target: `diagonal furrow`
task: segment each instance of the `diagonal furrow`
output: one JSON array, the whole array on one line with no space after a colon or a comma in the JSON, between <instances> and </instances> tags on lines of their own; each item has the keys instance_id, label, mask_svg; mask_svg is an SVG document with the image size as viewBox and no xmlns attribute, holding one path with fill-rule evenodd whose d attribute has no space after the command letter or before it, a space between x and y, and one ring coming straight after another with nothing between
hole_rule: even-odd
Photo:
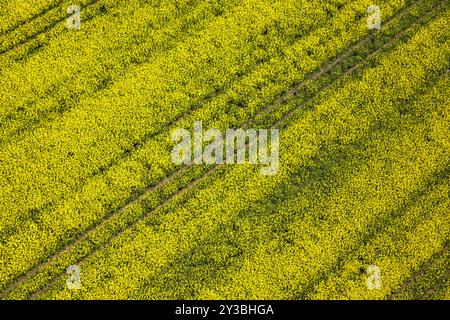
<instances>
[{"instance_id":1,"label":"diagonal furrow","mask_svg":"<svg viewBox=\"0 0 450 320\"><path fill-rule=\"evenodd\" d=\"M308 81L312 81L318 79L323 75L328 72L341 61L349 56L350 52L352 52L361 46L367 43L373 36L371 35L363 39L353 46L342 55L337 57L336 59L331 62L331 66L325 67L319 70L310 76L308 80L301 83L294 89L289 90L284 96L276 101L271 107L277 106L285 102L297 92L308 84ZM144 194L155 191L155 187L150 187L152 188L146 190L141 196L130 199L133 203L140 200ZM169 180L174 179L176 173L165 177L165 181ZM128 203L117 211L114 213L116 214L123 211L130 203ZM30 273L26 273L31 276L34 275L37 269L33 269ZM51 257L49 260L51 260L59 255L63 250L56 255ZM159 183L156 187L158 188L163 187ZM214 171L208 171L209 174ZM160 204L164 206L164 203ZM258 112L257 116L260 114ZM200 181L199 179L195 181Z\"/></svg>"},{"instance_id":2,"label":"diagonal furrow","mask_svg":"<svg viewBox=\"0 0 450 320\"><path fill-rule=\"evenodd\" d=\"M14 50L23 45L27 44L41 35L47 33L59 24L67 19L67 15L65 11L58 6L64 1L60 1L57 5L53 6L50 8L43 10L43 14L46 14L55 9L59 9L60 13L55 20L51 21L51 23L36 31L24 38L10 44L0 50L0 56ZM100 0L92 0L84 5L80 6L82 10L86 9L98 3ZM83 21L88 21L95 17L89 16ZM42 15L39 15L35 18L42 17ZM16 30L10 31L12 32Z\"/></svg>"},{"instance_id":3,"label":"diagonal furrow","mask_svg":"<svg viewBox=\"0 0 450 320\"><path fill-rule=\"evenodd\" d=\"M418 270L411 275L410 278L403 282L403 283L400 287L387 297L388 300L394 300L401 294L416 282L417 279L422 275L427 272L427 271L432 265L436 261L448 251L450 247L450 241L447 241L439 251L434 254L426 261L420 266ZM439 280L433 287L424 294L424 297L429 296L432 292L438 288L443 281L450 276L450 270L446 275ZM446 170L449 171L449 169Z\"/></svg>"},{"instance_id":4,"label":"diagonal furrow","mask_svg":"<svg viewBox=\"0 0 450 320\"><path fill-rule=\"evenodd\" d=\"M59 0L54 3L51 4L44 8L40 11L34 14L30 17L16 23L9 28L5 30L0 32L0 37L7 36L23 26L27 25L28 24L34 20L43 16L47 14L47 13L61 5L64 1L65 0Z\"/></svg>"},{"instance_id":5,"label":"diagonal furrow","mask_svg":"<svg viewBox=\"0 0 450 320\"><path fill-rule=\"evenodd\" d=\"M103 176L112 168L125 159L129 158L138 151L143 149L149 141L173 128L193 114L203 108L214 99L218 97L225 92L225 90L231 88L225 88L219 89L203 97L202 101L194 104L184 112L178 115L173 119L169 121L156 131L150 131L145 134L138 141L134 141L130 146L124 149L121 154L120 154L105 165L99 168L97 168L88 176L84 179L78 182L74 189L74 193L78 192L89 180L97 176ZM10 236L16 232L15 226L12 226L6 230L2 230L0 233L0 238L4 241ZM45 211L54 206L50 200L46 205L38 209L40 212ZM32 216L22 215L20 221L27 221ZM257 65L253 65L246 71L249 73L253 72ZM303 87L307 82L304 82L298 86ZM166 177L175 172L168 172ZM132 198L135 195L131 195ZM16 226L18 229L20 226Z\"/></svg>"},{"instance_id":6,"label":"diagonal furrow","mask_svg":"<svg viewBox=\"0 0 450 320\"><path fill-rule=\"evenodd\" d=\"M326 72L325 69L327 68L323 69L322 72L321 70L322 74ZM282 102L279 100L278 100L277 99L278 103ZM32 295L33 299L35 296L36 295ZM80 260L79 261L85 260L84 259L84 258ZM144 193L143 197L145 195ZM304 83L303 85L305 85Z\"/></svg>"}]
</instances>

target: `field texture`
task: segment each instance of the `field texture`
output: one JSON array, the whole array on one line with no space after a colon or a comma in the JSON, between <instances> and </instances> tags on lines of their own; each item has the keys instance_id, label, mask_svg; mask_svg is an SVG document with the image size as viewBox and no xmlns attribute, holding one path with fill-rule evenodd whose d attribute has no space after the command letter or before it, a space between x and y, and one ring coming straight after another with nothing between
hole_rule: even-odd
<instances>
[{"instance_id":1,"label":"field texture","mask_svg":"<svg viewBox=\"0 0 450 320\"><path fill-rule=\"evenodd\" d=\"M450 4L448 0L326 0L77 0L0 0L0 299L450 299ZM192 131L195 122L225 132L228 128L279 129L279 168L275 175L261 175L261 163L175 165L170 156L176 144L170 135L180 127ZM72 28L67 21L76 17L66 9L73 4L80 8L80 28ZM380 8L381 28L368 28L373 5Z\"/></svg>"}]
</instances>

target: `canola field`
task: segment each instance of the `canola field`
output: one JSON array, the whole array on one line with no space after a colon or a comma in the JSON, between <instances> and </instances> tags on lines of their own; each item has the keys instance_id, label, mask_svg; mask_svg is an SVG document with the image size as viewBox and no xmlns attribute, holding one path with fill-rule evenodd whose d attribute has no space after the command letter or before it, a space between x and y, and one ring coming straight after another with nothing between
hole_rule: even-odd
<instances>
[{"instance_id":1,"label":"canola field","mask_svg":"<svg viewBox=\"0 0 450 320\"><path fill-rule=\"evenodd\" d=\"M448 0L146 0L0 0L0 299L450 299L450 4ZM190 131L197 120L206 128L279 129L279 168L275 175L261 175L261 163L176 165L171 158L173 130L184 128ZM372 5L380 8L381 28L368 28ZM67 20L76 18L67 8L78 5L80 28L70 28Z\"/></svg>"}]
</instances>

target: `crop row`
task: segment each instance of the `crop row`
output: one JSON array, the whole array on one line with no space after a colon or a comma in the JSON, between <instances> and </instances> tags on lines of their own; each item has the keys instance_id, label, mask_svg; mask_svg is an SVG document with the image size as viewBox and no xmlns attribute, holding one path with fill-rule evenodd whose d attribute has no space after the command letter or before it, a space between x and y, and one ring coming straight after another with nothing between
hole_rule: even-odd
<instances>
[{"instance_id":1,"label":"crop row","mask_svg":"<svg viewBox=\"0 0 450 320\"><path fill-rule=\"evenodd\" d=\"M194 190L190 195L182 195L176 202L154 211L132 229L127 230L117 237L104 250L96 252L81 264L86 286L79 294L85 297L124 297L131 291L136 290L145 278L151 278L179 256L217 232L218 228L238 217L245 216L247 204L263 199L302 165L313 165L314 154L324 147L335 148L349 143L362 135L369 134L368 129L380 119L395 115L401 99L407 100L417 88L426 83L427 75L444 67L448 57L448 39L445 43L445 22L448 16L444 16L418 35L410 42L383 59L380 66L367 71L363 79L349 82L338 92L332 93L313 110L285 129L283 148L291 152L282 152L281 171L279 176L262 179L256 168L240 167L218 170L230 173L212 177L204 188ZM417 161L410 161L408 155L400 157L403 161L394 161L402 154L386 151L382 143L369 143L368 147L374 148L373 162L353 170L354 174L347 177L345 185L328 195L327 202L320 198L297 197L294 202L303 206L304 215L296 216L292 204L284 206L280 216L291 216L296 221L290 221L291 235L302 250L291 247L272 250L277 241L263 237L267 224L255 229L259 216L252 219L253 224L245 224L247 237L241 237L240 241L248 246L259 239L260 245L227 280L227 284L220 294L227 297L227 288L239 297L247 292L258 293L258 298L269 294L276 298L283 291L276 291L277 285L264 288L264 283L281 283L275 278L284 275L291 275L296 285L301 279L308 280L318 266L326 267L320 257L329 252L326 262L335 254L343 251L337 237L348 240L350 244L356 240L350 235L361 231L376 217L376 213L390 210L409 194L411 185L419 185L433 166L406 173L401 168L413 168L429 155L424 151L417 155ZM445 141L445 119L441 119L436 115L435 129L440 129L433 138L440 142ZM392 169L382 174L373 171L383 162L379 155L381 151L392 162ZM441 163L438 157L447 148L438 143L430 147L436 150L426 163ZM359 204L358 194L364 195L368 201L350 211L346 203ZM421 55L431 58L426 65L418 63L422 57L416 55L418 47L422 50ZM405 79L397 80L398 66L401 60ZM395 121L381 137L387 139L396 126ZM145 212L145 207L131 206L125 210L135 210L139 213ZM340 229L330 235L329 228L336 223L340 223ZM390 189L396 180L406 182L396 187L396 195ZM401 140L409 145L407 152L412 153L415 141ZM321 212L326 212L322 226L317 220ZM378 202L368 196L381 187L376 193ZM67 297L67 291L62 290L56 297ZM311 254L315 254L314 264L306 258ZM317 210L309 215L306 210L315 206ZM400 126L401 133L405 135L406 128ZM57 288L61 289L64 281L59 281ZM385 80L389 82L389 86L384 85Z\"/></svg>"},{"instance_id":2,"label":"crop row","mask_svg":"<svg viewBox=\"0 0 450 320\"><path fill-rule=\"evenodd\" d=\"M449 243L447 242L442 249L438 251L427 261L420 267L416 273L412 275L404 285L400 288L399 292L396 292L394 298L397 299L415 299L436 298L444 292L446 287L448 287L448 275L450 268L450 258Z\"/></svg>"},{"instance_id":3,"label":"crop row","mask_svg":"<svg viewBox=\"0 0 450 320\"><path fill-rule=\"evenodd\" d=\"M48 227L53 229L53 235L55 234L54 230L54 226L58 224L52 223L49 220ZM70 233L73 229L73 227L68 229L61 228L66 232L66 236L68 233L70 238ZM68 211L62 211L65 212L73 212L70 207L65 206L64 209ZM105 194L103 193L104 189L97 189L96 191ZM84 202L83 200L83 204L92 205L92 203L90 202ZM30 222L31 226L35 225L35 221ZM58 217L62 217L65 215L58 215ZM43 218L42 220L41 216L39 222L42 222ZM27 233L22 233L24 237ZM63 223L67 223L70 221L66 221ZM76 201L79 201L79 199L76 199ZM15 241L11 243L17 243ZM89 208L92 209L92 206ZM96 209L95 207L94 211ZM28 224L27 227L29 226ZM66 220L68 220L67 218ZM42 238L41 236L40 238ZM67 210L68 209L70 210Z\"/></svg>"},{"instance_id":4,"label":"crop row","mask_svg":"<svg viewBox=\"0 0 450 320\"><path fill-rule=\"evenodd\" d=\"M395 128L400 123L398 117L383 127L383 134L377 134L365 143L354 146L353 152L344 154L324 152L331 160L324 164L317 160L299 171L304 175L299 175L293 170L294 181L286 186L276 185L276 195L266 196L263 201L248 207L240 215L240 220L225 227L221 226L207 241L197 243L194 248L176 258L167 266L145 281L143 288L134 294L132 298L226 298L298 298L298 296L286 296L286 292L303 291L315 277L299 284L298 280L314 274L315 268L324 270L324 274L329 274L328 266L335 261L324 254L333 248L343 257L348 257L359 245L360 237L348 233L370 233L374 231L371 224L364 228L364 219L370 218L376 220L380 217L377 199L392 203L387 210L395 208L398 200L389 188L396 187L396 178L409 179L403 170L409 173L411 167L426 165L421 160L434 150L428 147L429 139L423 136L420 147L414 138L410 138L408 154L402 156L402 150L391 151L384 146L394 146L398 138L402 149L404 140L409 137L411 124L418 125L422 117L401 124L401 137ZM422 202L421 211L442 212L439 220L433 221L434 225L445 224L447 202L443 201L434 211L434 203ZM397 159L409 160L421 146L427 146L417 161L405 165ZM433 164L427 170L432 170L437 157L444 155L447 145L439 146L433 159L427 159L427 164ZM441 120L439 114L434 114L441 121L436 127L445 131L438 137L440 142L445 141L447 117ZM381 174L384 169L382 164L387 161L396 163L398 176L391 171ZM357 266L365 268L378 260L367 258ZM357 268L358 285L365 289L365 280ZM428 97L432 97L449 83L443 81ZM430 122L418 127L418 132L430 128ZM437 103L442 111L449 102L444 100ZM441 199L446 190L440 189L436 193ZM445 239L446 233L443 229L431 231L442 232L440 237ZM345 166L335 163L336 159L345 161ZM403 187L407 193L411 185L404 183ZM283 203L277 211L273 211L277 204ZM211 275L216 276L218 281L211 281ZM335 280L340 285L340 278L337 274ZM343 293L331 297L346 297ZM349 219L346 215L360 214ZM350 180L346 173L356 176ZM299 184L300 192L294 193ZM329 292L325 284L323 292ZM396 224L391 230L400 227ZM347 247L356 241L355 246ZM434 242L429 248L438 245ZM350 223L345 227L348 218ZM380 176L375 181L374 176ZM345 236L345 241L339 237Z\"/></svg>"},{"instance_id":5,"label":"crop row","mask_svg":"<svg viewBox=\"0 0 450 320\"><path fill-rule=\"evenodd\" d=\"M10 51L15 49L40 35L49 31L59 23L63 22L67 19L68 15L66 11L68 6L72 3L67 1L59 4L62 7L56 6L57 7L50 6L48 9L44 10L44 14L40 15L23 26L15 29L2 36L0 43L0 54L2 55ZM95 4L96 0L90 0L88 1L79 1L80 8L84 9L91 5Z\"/></svg>"},{"instance_id":6,"label":"crop row","mask_svg":"<svg viewBox=\"0 0 450 320\"><path fill-rule=\"evenodd\" d=\"M39 148L35 148L36 144L34 142L33 145L33 150L39 152L40 159L45 161L41 161L45 164L42 169L46 172L48 172L48 168L50 163L55 163L61 161L60 165L58 166L65 167L70 167L75 169L73 165L70 164L75 162L74 160L70 161L72 163L67 164L67 160L65 159L66 161L62 161L61 157L63 157L70 152L77 153L70 149L65 152L57 152L57 157L55 160L55 153L52 149L51 151L46 153L50 156L48 158L48 163L44 156L46 154L43 150L39 150ZM62 139L58 139L57 136L61 137L61 133L65 133L67 129L67 123L64 123L60 125L62 127L59 131L57 127L53 132L58 135L55 137L51 137L47 134L44 133L46 137L46 141L44 143L48 144L52 144L53 141L58 141L62 142ZM20 162L22 163L20 164L27 170L23 173L26 173L28 175L28 179L24 179L23 181L25 181L29 179L29 173L34 171L34 165ZM73 120L74 118L74 122L73 124L78 127L80 127L87 124L84 123L80 124L78 119L83 118L83 117L79 115L79 112L74 115L72 115ZM70 144L77 146L81 149L82 148L86 148L86 144L84 144L80 145L80 141L75 141L77 140L72 137L68 137L73 142ZM47 176L43 174L42 179L36 183L36 188L34 189L41 190L42 190L43 183L42 183L44 178L48 180L48 173ZM11 206L10 209L6 211L8 212L8 217L9 221L14 221L15 216L11 213L13 213L18 210L11 210ZM83 150L85 154L85 158L89 158L86 160L92 161L92 154L89 149L87 150ZM25 196L24 198L31 200L32 200L32 196L30 190L25 189L23 184L22 183L21 190L25 190L28 195L30 195L29 197ZM49 188L49 190L57 190L61 193L66 193L62 191L68 191L67 189L61 190L62 189L57 187L58 186L53 185L53 188ZM101 110L101 112L95 112L98 114L98 118L102 118L103 121L104 119L105 110ZM43 200L48 198L47 195L43 195L35 194L35 196ZM97 211L99 210L94 207L88 208L85 213L89 213L89 211ZM83 129L84 132L89 132L92 138L92 134L94 130L90 130L90 128ZM7 152L11 150L6 150L5 152L11 159L15 156L10 153L12 152ZM129 189L125 188L121 188L117 190L120 192L128 192ZM146 128L152 128L151 124L149 124L144 127L139 129L149 130L149 129ZM106 153L103 153L99 152L98 157L103 158L105 157ZM16 143L13 145L11 145L11 147L17 149L18 145L20 146L20 143ZM80 168L84 168L85 163L77 163L77 164ZM102 188L98 189L94 187L96 191L96 195L98 194L97 191L103 191ZM32 227L36 225L36 221L32 221L31 226ZM121 120L116 117L115 117L115 113L110 115L114 117L114 119ZM111 109L117 106L115 105L111 105L113 106L109 106L107 107ZM83 205L91 203L83 201L81 202ZM172 59L175 60L176 55L172 54ZM95 107L98 108L97 99L95 102ZM77 212L77 210L70 210L71 208L69 207L70 212ZM36 132L33 132L33 138L35 138L36 134ZM130 107L126 106L127 110L131 111ZM74 200L78 203L80 203L78 198ZM97 131L100 129L104 129L105 128L99 127L98 126ZM54 177L51 177L53 181L58 180L60 179L54 179ZM79 176L74 179L76 182L79 178ZM69 228L65 230L71 232L69 231L73 228ZM88 124L92 127L95 123ZM57 168L52 168L54 169L50 171L56 171ZM39 226L45 226L45 222ZM67 148L67 146L63 144L62 148L63 147ZM17 197L17 193L15 193L14 197ZM14 269L15 268L14 264L9 264L12 265ZM26 142L22 144L27 146ZM230 55L229 49L227 52ZM127 99L129 99L129 96L126 96ZM3 261L8 261L8 258ZM242 14L240 14L241 19L242 18ZM12 176L15 174L13 173L10 175ZM102 180L103 184L106 182ZM67 209L67 206L64 208L62 209ZM44 220L45 219L40 219L40 221ZM80 111L78 108L76 111ZM42 130L38 131L38 132L42 132ZM22 150L22 152L25 152L25 150ZM5 166L6 169L9 166ZM63 173L66 170L62 170ZM20 193L20 190L16 192ZM169 102L177 103L172 101ZM4 223L6 220L6 216L5 218ZM239 11L238 13L237 11L238 15L239 17ZM105 197L106 195L108 193L105 193ZM92 102L91 106L94 103ZM29 154L26 156L29 157ZM139 128L139 126L135 126L137 127ZM89 136L86 138L90 138ZM76 170L74 170L75 174ZM89 195L89 191L87 194ZM54 226L53 222L52 225ZM30 225L26 226L29 227ZM33 158L33 156L30 157ZM67 172L64 173L67 174ZM103 209L102 212L104 208L100 208ZM141 86L142 87L143 83ZM55 128L50 128L53 129ZM21 158L20 156L19 159ZM18 171L21 169L17 170ZM107 180L106 183L108 182Z\"/></svg>"},{"instance_id":7,"label":"crop row","mask_svg":"<svg viewBox=\"0 0 450 320\"><path fill-rule=\"evenodd\" d=\"M17 144L23 144L25 146L29 144L25 144L24 141L20 141L20 143L19 142L14 145L14 148L17 149ZM51 144L52 139L48 139L50 135L46 134L48 140L50 140L46 142ZM40 182L35 184L38 185L41 187L42 187L41 181L38 181ZM41 157L46 154L44 152L40 152ZM49 151L53 151L53 152L48 152L52 155L50 156L54 156L54 154L51 154L55 152L52 150ZM67 153L73 153L73 151L69 149ZM33 132L33 136L31 137L35 138L35 133L37 132ZM64 151L59 153L61 157L61 153L62 154L64 155ZM60 133L61 129L57 132ZM44 130L38 130L41 132ZM28 169L32 168L32 166L28 168ZM22 152L25 152L21 150L19 150ZM55 162L55 160L51 161L54 162ZM41 189L43 188L39 188L37 189ZM80 166L82 165L80 164L79 164ZM13 174L14 173L10 174L13 175ZM12 145L11 148L13 147ZM91 157L92 159L92 154ZM51 129L53 129L52 127ZM56 131L55 129L54 131ZM65 131L67 131L66 129ZM55 140L57 140L56 138ZM34 143L33 145L35 145ZM42 151L41 149L40 151ZM44 160L43 158L42 160ZM61 160L60 158L59 160ZM72 160L71 162L73 162ZM47 163L48 165L48 162Z\"/></svg>"},{"instance_id":8,"label":"crop row","mask_svg":"<svg viewBox=\"0 0 450 320\"><path fill-rule=\"evenodd\" d=\"M105 57L105 47L99 47L97 38L89 38L80 45L84 55L90 55L91 59L73 73L61 80L61 82L52 83L33 95L23 98L22 103L18 104L16 99L9 112L5 113L1 128L0 143L4 144L9 141L20 139L32 130L57 120L76 106L81 99L85 100L108 88L111 84L132 71L138 66L152 60L156 56L160 56L197 30L201 30L210 22L209 20L224 10L228 10L238 1L223 1L219 4L206 2L198 6L191 5L184 9L177 7L177 14L183 14L180 19L176 14L169 15L172 19L166 18L167 8L161 13L152 12L153 21L143 19L149 15L149 8L140 11L134 10L131 17L123 12L119 15L115 12L111 12L111 16L118 16L125 21L143 21L139 24L132 24L136 29L127 28L127 34L118 38L113 26L105 29L113 32L101 35L104 41L115 54ZM46 58L50 49L46 48L43 55L39 57L37 63L51 70L55 68L55 63L49 64ZM113 24L120 25L118 19L113 19ZM62 49L55 47L55 54ZM96 26L87 25L87 30ZM110 48L114 43L114 49ZM188 9L188 13L184 12Z\"/></svg>"},{"instance_id":9,"label":"crop row","mask_svg":"<svg viewBox=\"0 0 450 320\"><path fill-rule=\"evenodd\" d=\"M4 36L38 18L59 5L62 0L55 0L51 1L47 0L20 0L12 2L6 0L2 0L0 3L0 36Z\"/></svg>"},{"instance_id":10,"label":"crop row","mask_svg":"<svg viewBox=\"0 0 450 320\"><path fill-rule=\"evenodd\" d=\"M44 14L37 17L26 24L15 29L3 36L3 40L1 44L0 55L0 62L1 60L0 70L5 71L18 64L24 64L36 54L44 50L48 44L52 42L59 37L63 36L69 32L66 21L69 16L66 12L67 7L60 7L56 6L44 11ZM105 14L108 10L102 3L97 0L92 0L80 3L83 14L83 21L85 24L91 20Z\"/></svg>"},{"instance_id":11,"label":"crop row","mask_svg":"<svg viewBox=\"0 0 450 320\"><path fill-rule=\"evenodd\" d=\"M309 236L303 227L299 230L288 227L301 218L317 224L329 219L329 210L320 211L318 202L326 200L332 186L346 184L345 173L350 172L356 161L362 158L361 152L353 148L352 152L345 151L345 158L339 157L339 163L328 160L331 165L325 168L316 163L296 172L296 177L276 186L263 201L251 202L232 222L218 226L212 237L196 242L194 247L173 259L169 264L141 283L137 290L133 288L132 298L170 299L191 298L237 298L233 295L237 290L238 279L234 288L227 287L227 283L231 282L239 268L250 263L256 269L263 268L264 261L272 261L267 255L276 254L282 250L290 250L297 246L307 251L303 246L305 238ZM252 296L243 294L240 298L266 298L274 295L270 292L272 283L286 285L285 277L289 274L295 274L304 270L304 264L311 264L310 260L299 262L290 269L281 271L276 280L272 278L267 281L267 293L263 295L258 287L245 288L241 291L262 294ZM258 276L253 276L253 271L241 276L245 278L250 278L248 282L258 286ZM289 282L288 292L303 289L303 284L299 289L293 280ZM286 262L284 254L272 259ZM289 206L294 207L286 215L282 209ZM283 298L295 298L286 295L286 291L281 290L276 294L284 294ZM329 265L331 261L322 260L318 263ZM262 254L266 255L260 259L256 257ZM271 271L270 265L264 271ZM325 226L330 228L331 221ZM333 156L342 156L334 152ZM344 166L341 162L348 162ZM360 283L365 285L365 280ZM313 199L319 196L319 200ZM88 268L85 272L90 273ZM297 238L301 235L302 239Z\"/></svg>"},{"instance_id":12,"label":"crop row","mask_svg":"<svg viewBox=\"0 0 450 320\"><path fill-rule=\"evenodd\" d=\"M420 102L408 107L401 124L406 128L402 136L393 135L391 140L395 139L401 143L397 152L403 152L408 149L422 155L411 157L407 161L417 163L415 168L403 167L404 172L412 175L416 171L426 169L427 179L421 184L406 183L416 189L400 206L393 207L387 215L379 215L368 229L369 235L364 236L360 248L348 254L331 276L324 277L308 298L334 298L339 297L354 298L383 298L389 296L413 272L436 251L441 248L448 237L448 207L450 200L448 196L449 186L448 181L450 160L445 151L449 143L442 138L449 132L445 125L449 115L446 106L448 102L447 94L449 86L449 75L447 74ZM367 291L366 282L367 277L366 270L369 265L376 265L381 269L382 290ZM433 149L439 143L444 149L441 154ZM397 164L402 165L400 156ZM430 115L432 119L423 119ZM433 159L440 156L439 160Z\"/></svg>"},{"instance_id":13,"label":"crop row","mask_svg":"<svg viewBox=\"0 0 450 320\"><path fill-rule=\"evenodd\" d=\"M74 222L68 219L73 219L69 217L67 220L67 216L64 215L65 212L66 215L72 211L73 212L70 207L64 206L66 207L62 208L66 210L62 211L58 211L63 214L59 214L58 217L61 218L65 217L66 221L62 222L63 221L59 221L59 223L54 223L54 219L53 223L49 220L48 226L49 228L53 228L52 232L54 235L55 231L54 225L55 226L57 226L62 223L70 223ZM97 192L105 194L107 190L101 189L98 188L95 184L91 190L95 188ZM139 156L144 156L148 157L148 153L143 153ZM88 205L91 205L91 202L87 201L86 202L82 201ZM22 235L26 235L28 233L26 232L22 232ZM46 239L50 238L52 234L49 234ZM125 167L125 169L130 169L129 167ZM53 217L49 216L51 217L48 218L53 219ZM40 239L39 240L43 238L44 237L39 237ZM32 226L35 223L31 223ZM62 231L65 228L61 228ZM79 198L75 200L79 200ZM96 200L95 198L92 200ZM157 144L156 146L153 147L157 147ZM116 188L114 189L117 189L117 185Z\"/></svg>"},{"instance_id":14,"label":"crop row","mask_svg":"<svg viewBox=\"0 0 450 320\"><path fill-rule=\"evenodd\" d=\"M192 298L250 298L254 299L269 298L298 298L298 295L286 296L286 292L297 291L302 298L304 289L322 273L329 274L331 265L341 257L346 257L354 251L365 232L371 233L372 220L377 220L383 212L390 212L400 204L402 196L407 196L411 188L420 187L423 179L427 177L427 173L448 165L449 161L447 153L448 115L444 113L448 102L445 90L435 90L429 96L428 103L439 92L441 101L433 101L439 108L432 115L432 120L419 126L419 119L409 122L392 121L381 137L376 137L366 146L358 146L360 162L356 155L347 155L348 168L331 168L331 172L344 180L341 187L337 188L327 167L309 167L309 172L313 171L316 176L315 183L307 193L305 189L290 201L284 201L293 187L286 187L278 198L283 204L281 209L271 216L260 226L261 217L267 210L267 202L260 206L260 210L250 209L245 211L256 214L246 225L247 233L241 237L240 248L246 248L251 243L258 243L257 248L251 248L249 257L241 257L234 259L239 262L218 273L228 275L204 288L205 276L218 267L205 262L218 260L213 256L199 257L194 261L186 259L189 268L184 269L184 265L178 261L174 261L169 270L164 269L149 279L146 290L133 297L179 298L183 295ZM439 205L423 203L420 209L422 214L430 209L437 215L423 227L414 239L414 231L408 239L424 247L416 254L426 256L438 247L447 236L448 204L448 190L439 189L438 194L441 201ZM323 292L331 292L327 297L335 298L348 296L358 298L370 295L362 275L358 272L356 278L360 281L355 292L338 274L335 278L339 289L349 289L334 295L331 287L324 285ZM416 255L416 260L397 261L390 266L404 265L404 272L418 260ZM388 269L380 263L382 270L401 278L403 274L394 268ZM378 262L369 252L364 267ZM384 279L384 292L393 287L387 275ZM323 186L323 194L316 193L322 179L326 179ZM429 137L417 135L429 129L433 132ZM448 80L440 82L439 89L448 88ZM343 144L343 136L339 134L339 140L333 142L339 146ZM299 146L304 146L303 135L298 134ZM299 176L296 183L305 184L305 177ZM392 243L385 238L383 243L390 248ZM198 278L192 279L193 270L198 271ZM417 131L411 132L411 124L417 125ZM235 230L230 228L226 235L235 234ZM400 135L395 129L397 124L402 130ZM175 287L168 288L166 283L171 283ZM333 160L339 155L332 152ZM428 139L436 142L432 147ZM285 146L291 150L295 150L294 146ZM206 248L216 248L212 244ZM398 225L390 227L397 230ZM230 262L225 258L222 263ZM379 87L373 87L377 92ZM345 174L348 170L350 177Z\"/></svg>"},{"instance_id":15,"label":"crop row","mask_svg":"<svg viewBox=\"0 0 450 320\"><path fill-rule=\"evenodd\" d=\"M147 132L154 132L154 128L162 127L159 123L168 120L162 119L163 113L159 108L168 107L165 112L169 113L170 108L174 109L174 114L166 118L171 119L184 111L188 106L205 95L199 92L200 97L187 97L189 93L174 89L172 94L165 91L172 88L166 86L170 79L157 79L159 75L163 76L164 68L169 67L187 75L194 71L194 66L203 69L197 74L203 74L203 78L208 78L212 71L207 68L207 58L195 64L185 71L183 66L178 64L180 52L184 48L177 48L176 52L167 53L167 58L161 57L149 65L139 73L140 79L139 87L131 85L137 81L135 72L133 72L107 92L103 92L98 96L85 100L72 112L55 123L51 123L30 133L22 141L12 141L5 149L5 167L9 167L9 159L13 159L26 169L29 181L36 185L26 192L41 191L46 184L38 178L48 179L49 174L37 174L35 178L33 174L36 170L30 162L39 157L30 155L27 149L33 148L34 152L38 149L40 161L45 163L43 170L49 173L48 166L57 165L63 167L76 162L76 165L69 165L77 173L74 178L69 172L61 172L62 177L51 177L62 182L59 186L54 184L49 190L63 188L58 191L61 195L68 184L83 180L87 175L80 175L82 169L92 171L93 167L100 167L106 158L113 158L131 146L136 140L135 136L141 137ZM103 144L105 149L114 149L94 157L89 147L93 144ZM229 51L222 50L221 55L217 54L218 58L226 59L223 55L227 54L229 59L239 59L237 50L234 55ZM154 85L161 87L156 93L150 88L142 89L147 86L149 77L155 77ZM209 48L200 48L191 54L191 60L201 52L204 56ZM231 64L225 65L222 72L232 72L238 60ZM241 45L238 49L251 51L251 47L239 41ZM124 123L117 115L121 110L128 122ZM54 150L54 141L61 143L60 150ZM18 178L16 172L12 170L8 176L12 178ZM154 100L162 101L160 106L151 106ZM22 189L31 188L26 183L22 183ZM196 84L199 88L203 84L200 78ZM238 16L238 11L233 17L235 24ZM214 36L216 30L212 30L210 37ZM11 210L6 206L6 211L13 212L17 210ZM32 201L33 195L25 197ZM202 90L211 90L208 85ZM40 207L34 204L25 207ZM28 160L22 161L26 153ZM275 35L269 39L276 41ZM47 200L52 198L43 195ZM83 149L78 152L74 148ZM250 60L247 64L256 62ZM202 41L200 36L197 41ZM124 90L126 86L131 88ZM136 113L132 107L136 107ZM67 154L73 154L72 158ZM169 78L168 74L164 78ZM129 132L133 130L138 132Z\"/></svg>"},{"instance_id":16,"label":"crop row","mask_svg":"<svg viewBox=\"0 0 450 320\"><path fill-rule=\"evenodd\" d=\"M211 12L221 8L225 9L237 1L225 1L221 5L209 4L188 5L177 7L164 2L160 8L149 5L140 6L138 2L130 2L126 4L108 3L97 4L93 7L103 7L106 13L89 22L80 30L76 32L65 31L65 25L60 25L57 29L45 34L39 42L48 41L48 45L38 54L33 54L24 64L22 61L16 62L9 57L2 57L2 66L8 67L2 78L4 82L5 94L2 101L5 106L4 115L9 114L20 106L29 105L34 101L51 93L56 95L57 101L62 101L64 97L68 98L68 91L77 93L82 89L86 90L90 87L98 87L99 83L110 77L112 81L118 76L117 69L126 68L131 65L129 60L136 59L136 51L150 55L153 50L157 51L173 42L172 36L178 32L180 27L179 23L190 24L182 20L177 20L178 14L192 11L194 17L205 15L205 19L211 17ZM54 110L56 104L44 101L42 105L34 104L33 109L37 111L52 106ZM33 77L37 72L47 75L44 79ZM87 15L95 8L90 8L82 14ZM55 92L59 85L63 88ZM109 74L108 69L116 70ZM193 16L187 17L193 21ZM18 88L18 92L11 89ZM193 26L187 29L192 30ZM62 32L62 35L55 35Z\"/></svg>"}]
</instances>

